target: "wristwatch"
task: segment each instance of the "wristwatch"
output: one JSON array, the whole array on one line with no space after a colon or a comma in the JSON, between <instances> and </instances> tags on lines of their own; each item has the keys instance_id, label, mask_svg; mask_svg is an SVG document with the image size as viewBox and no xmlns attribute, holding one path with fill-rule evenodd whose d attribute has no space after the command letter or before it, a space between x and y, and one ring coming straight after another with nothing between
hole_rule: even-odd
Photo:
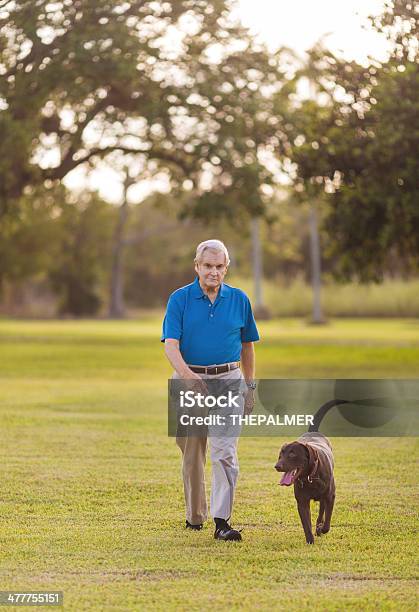
<instances>
[{"instance_id":1,"label":"wristwatch","mask_svg":"<svg viewBox=\"0 0 419 612\"><path fill-rule=\"evenodd\" d=\"M255 390L257 386L255 381L251 381L253 382L246 382L247 387L252 390Z\"/></svg>"}]
</instances>

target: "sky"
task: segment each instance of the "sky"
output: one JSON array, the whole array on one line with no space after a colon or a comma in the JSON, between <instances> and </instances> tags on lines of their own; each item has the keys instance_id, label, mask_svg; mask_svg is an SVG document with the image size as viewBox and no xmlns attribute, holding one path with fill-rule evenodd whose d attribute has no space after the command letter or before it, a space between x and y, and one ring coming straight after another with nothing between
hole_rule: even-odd
<instances>
[{"instance_id":1,"label":"sky","mask_svg":"<svg viewBox=\"0 0 419 612\"><path fill-rule=\"evenodd\" d=\"M386 44L383 38L375 32L362 30L369 14L379 14L384 6L384 0L238 0L238 12L243 23L273 48L284 45L293 48L301 54L326 33L326 45L334 51L342 50L345 57L350 60L365 61L370 54L380 58L385 55Z\"/></svg>"},{"instance_id":2,"label":"sky","mask_svg":"<svg viewBox=\"0 0 419 612\"><path fill-rule=\"evenodd\" d=\"M346 59L366 63L369 55L381 59L385 58L386 40L377 33L363 29L369 14L380 14L384 5L384 0L237 0L237 14L246 26L272 49L287 45L301 55L325 34L325 45L336 53L341 53ZM97 190L104 199L116 203L120 201L122 190L118 174L111 170L96 170L86 179L84 170L80 168L70 173L64 181L69 188L79 189L86 183L90 189ZM156 188L163 188L164 182L158 180L153 184L144 182L130 189L130 199L139 202Z\"/></svg>"}]
</instances>

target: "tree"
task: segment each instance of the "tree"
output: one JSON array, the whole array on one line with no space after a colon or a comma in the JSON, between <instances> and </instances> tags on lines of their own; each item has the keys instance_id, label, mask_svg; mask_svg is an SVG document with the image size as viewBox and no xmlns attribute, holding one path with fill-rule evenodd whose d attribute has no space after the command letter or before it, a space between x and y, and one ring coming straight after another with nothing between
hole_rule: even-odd
<instances>
[{"instance_id":1,"label":"tree","mask_svg":"<svg viewBox=\"0 0 419 612\"><path fill-rule=\"evenodd\" d=\"M174 194L188 193L182 215L202 218L226 216L235 221L238 216L260 214L265 206L260 186L271 181L271 174L260 160L260 154L272 129L269 91L277 87L279 55L270 57L264 48L254 42L249 33L229 17L229 2L222 0L177 0L157 3L150 0L133 0L118 4L105 0L79 0L58 2L18 0L0 3L0 130L0 215L16 215L24 189L42 187L50 189L79 166L89 168L103 161L111 165L137 167L131 178L138 182L163 172ZM115 232L114 263L120 259L124 240L122 224ZM115 304L116 289L114 284L112 312L120 310ZM121 216L129 211L127 203L121 208Z\"/></svg>"},{"instance_id":2,"label":"tree","mask_svg":"<svg viewBox=\"0 0 419 612\"><path fill-rule=\"evenodd\" d=\"M288 143L287 157L292 161L291 175L298 190L324 193L324 226L329 238L328 255L336 260L334 275L342 279L379 280L383 277L390 258L398 257L407 271L417 270L419 265L419 219L417 178L418 172L417 156L418 134L414 127L419 109L418 96L419 76L414 39L417 32L417 20L413 19L412 4L408 2L387 3L385 14L372 20L378 28L386 31L394 46L389 61L382 63L372 60L368 68L339 58L318 45L310 53L308 67L297 76L316 76L318 98L288 107L287 135Z\"/></svg>"},{"instance_id":3,"label":"tree","mask_svg":"<svg viewBox=\"0 0 419 612\"><path fill-rule=\"evenodd\" d=\"M19 284L27 278L45 275L55 257L59 241L55 223L66 191L61 187L50 191L45 197L42 189L25 194L21 199L19 208L14 215L10 215L3 218L1 223L0 242L0 292L4 283L14 283Z\"/></svg>"},{"instance_id":4,"label":"tree","mask_svg":"<svg viewBox=\"0 0 419 612\"><path fill-rule=\"evenodd\" d=\"M333 104L320 105L317 99L322 86L319 80L321 73L312 61L310 53L307 60L296 73L284 93L281 89L275 97L275 106L277 114L283 118L277 140L279 144L278 150L288 164L288 172L293 181L296 193L294 198L300 205L305 202L310 206L308 221L310 241L310 278L313 291L312 313L311 322L317 324L324 323L321 302L321 255L319 219L325 184L330 171L329 161L320 147L320 142L327 142L327 133L333 120ZM310 94L309 99L302 99L297 94L298 85L303 78Z\"/></svg>"},{"instance_id":5,"label":"tree","mask_svg":"<svg viewBox=\"0 0 419 612\"><path fill-rule=\"evenodd\" d=\"M98 313L106 296L104 289L108 282L111 256L112 234L116 212L111 205L103 201L95 193L83 193L75 200L71 194L62 205L59 216L55 222L55 230L58 239L54 259L49 268L48 274L53 288L59 299L59 313L77 316L92 316Z\"/></svg>"},{"instance_id":6,"label":"tree","mask_svg":"<svg viewBox=\"0 0 419 612\"><path fill-rule=\"evenodd\" d=\"M129 206L128 195L128 190L135 182L129 175L128 167L125 171L125 176L123 184L123 190L122 201L119 207L119 211L118 218L114 233L113 240L110 286L109 315L112 318L123 318L125 314L123 276L123 265L124 235L125 229L128 219Z\"/></svg>"},{"instance_id":7,"label":"tree","mask_svg":"<svg viewBox=\"0 0 419 612\"><path fill-rule=\"evenodd\" d=\"M68 192L63 186L57 186L46 193L42 190L28 192L20 199L20 203L14 214L3 216L1 227L0 254L0 291L7 286L24 286L25 281L32 279L53 289L58 296L60 313L79 316L96 314L107 296L102 287L107 283L112 241L112 233L116 215L115 208L100 199L96 194L87 192L76 194Z\"/></svg>"},{"instance_id":8,"label":"tree","mask_svg":"<svg viewBox=\"0 0 419 612\"><path fill-rule=\"evenodd\" d=\"M163 123L167 124L169 109L175 110L179 100L170 103L168 97L176 94L176 86L163 83L158 71L167 70L167 60L159 49L159 41L164 34L163 29L176 23L189 12L204 23L202 34L209 31L213 40L217 30L214 12L224 4L215 0L211 3L179 1L159 4L143 0L134 0L119 5L103 0L79 0L56 3L41 0L35 3L31 1L3 2L0 17L0 69L2 73L0 96L2 110L0 114L1 146L1 173L0 210L4 212L21 193L25 186L60 180L79 165L104 156L113 151L143 151L150 158L162 160L166 163L183 164L174 149L168 150L162 137ZM142 142L142 147L126 139L133 127ZM127 124L130 117L138 117L137 126Z\"/></svg>"},{"instance_id":9,"label":"tree","mask_svg":"<svg viewBox=\"0 0 419 612\"><path fill-rule=\"evenodd\" d=\"M354 159L339 168L342 175L341 187L333 194L333 204L325 226L334 238L333 252L342 254L340 268L342 275L347 278L354 274L363 280L379 280L386 270L388 257L395 253L404 263L405 269L412 271L419 268L419 221L417 176L419 170L417 160L418 134L414 127L419 108L417 93L419 85L419 74L416 66L407 63L403 72L391 69L381 70L376 85L372 86L370 97L371 107L363 118L355 118L361 136L353 143Z\"/></svg>"},{"instance_id":10,"label":"tree","mask_svg":"<svg viewBox=\"0 0 419 612\"><path fill-rule=\"evenodd\" d=\"M275 75L265 51L254 46L247 32L228 18L228 4L222 0L177 0L157 3L150 0L132 0L119 4L104 0L77 0L60 2L16 0L0 4L0 131L2 135L0 143L0 212L6 213L19 198L27 185L51 185L82 164L92 163L116 151L141 157L144 166L165 167L174 186L189 178L202 195L207 191L201 179L210 177L212 191L228 191L232 172L236 183L249 183L250 172L243 161L255 144L247 142L253 127L245 124L257 111L256 94L260 85L272 83ZM255 156L251 154L245 163L258 180L263 175ZM246 203L239 202L239 208L260 207L250 196ZM214 203L208 192L201 205ZM224 145L225 159L218 155ZM248 109L240 114L237 107Z\"/></svg>"},{"instance_id":11,"label":"tree","mask_svg":"<svg viewBox=\"0 0 419 612\"><path fill-rule=\"evenodd\" d=\"M386 35L391 45L389 60L381 64L373 62L366 71L354 65L346 68L336 61L334 68L337 83L349 93L352 110L344 106L348 116L352 116L360 137L357 152L358 159L350 178L342 181L342 188L336 191L334 202L326 227L335 237L333 252L343 252L340 268L342 275L347 278L354 274L363 280L380 280L386 269L389 257L395 256L402 261L406 272L418 271L419 267L419 193L417 179L419 168L417 157L419 135L416 126L419 109L418 26L417 3L409 0L392 0L386 2L383 14L369 18L376 30Z\"/></svg>"}]
</instances>

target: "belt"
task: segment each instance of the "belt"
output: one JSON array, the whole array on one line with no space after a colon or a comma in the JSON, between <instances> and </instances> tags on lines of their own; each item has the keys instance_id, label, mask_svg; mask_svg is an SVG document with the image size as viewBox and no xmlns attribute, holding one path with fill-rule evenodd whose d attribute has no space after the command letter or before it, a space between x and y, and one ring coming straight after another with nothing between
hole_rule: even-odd
<instances>
[{"instance_id":1,"label":"belt","mask_svg":"<svg viewBox=\"0 0 419 612\"><path fill-rule=\"evenodd\" d=\"M213 375L225 373L239 368L239 362L232 362L234 363L229 363L213 366L208 367L202 366L188 366L193 372L202 374Z\"/></svg>"}]
</instances>

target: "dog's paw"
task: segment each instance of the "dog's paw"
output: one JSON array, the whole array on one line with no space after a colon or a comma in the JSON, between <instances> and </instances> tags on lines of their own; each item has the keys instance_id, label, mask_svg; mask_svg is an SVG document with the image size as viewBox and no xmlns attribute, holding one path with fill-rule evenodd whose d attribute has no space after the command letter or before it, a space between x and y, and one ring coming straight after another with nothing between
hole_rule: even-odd
<instances>
[{"instance_id":1,"label":"dog's paw","mask_svg":"<svg viewBox=\"0 0 419 612\"><path fill-rule=\"evenodd\" d=\"M314 538L312 534L310 534L310 535L306 537L306 540L307 544L314 544Z\"/></svg>"},{"instance_id":2,"label":"dog's paw","mask_svg":"<svg viewBox=\"0 0 419 612\"><path fill-rule=\"evenodd\" d=\"M316 534L317 536L321 536L323 533L323 527L324 527L323 523L320 523L316 525Z\"/></svg>"}]
</instances>

